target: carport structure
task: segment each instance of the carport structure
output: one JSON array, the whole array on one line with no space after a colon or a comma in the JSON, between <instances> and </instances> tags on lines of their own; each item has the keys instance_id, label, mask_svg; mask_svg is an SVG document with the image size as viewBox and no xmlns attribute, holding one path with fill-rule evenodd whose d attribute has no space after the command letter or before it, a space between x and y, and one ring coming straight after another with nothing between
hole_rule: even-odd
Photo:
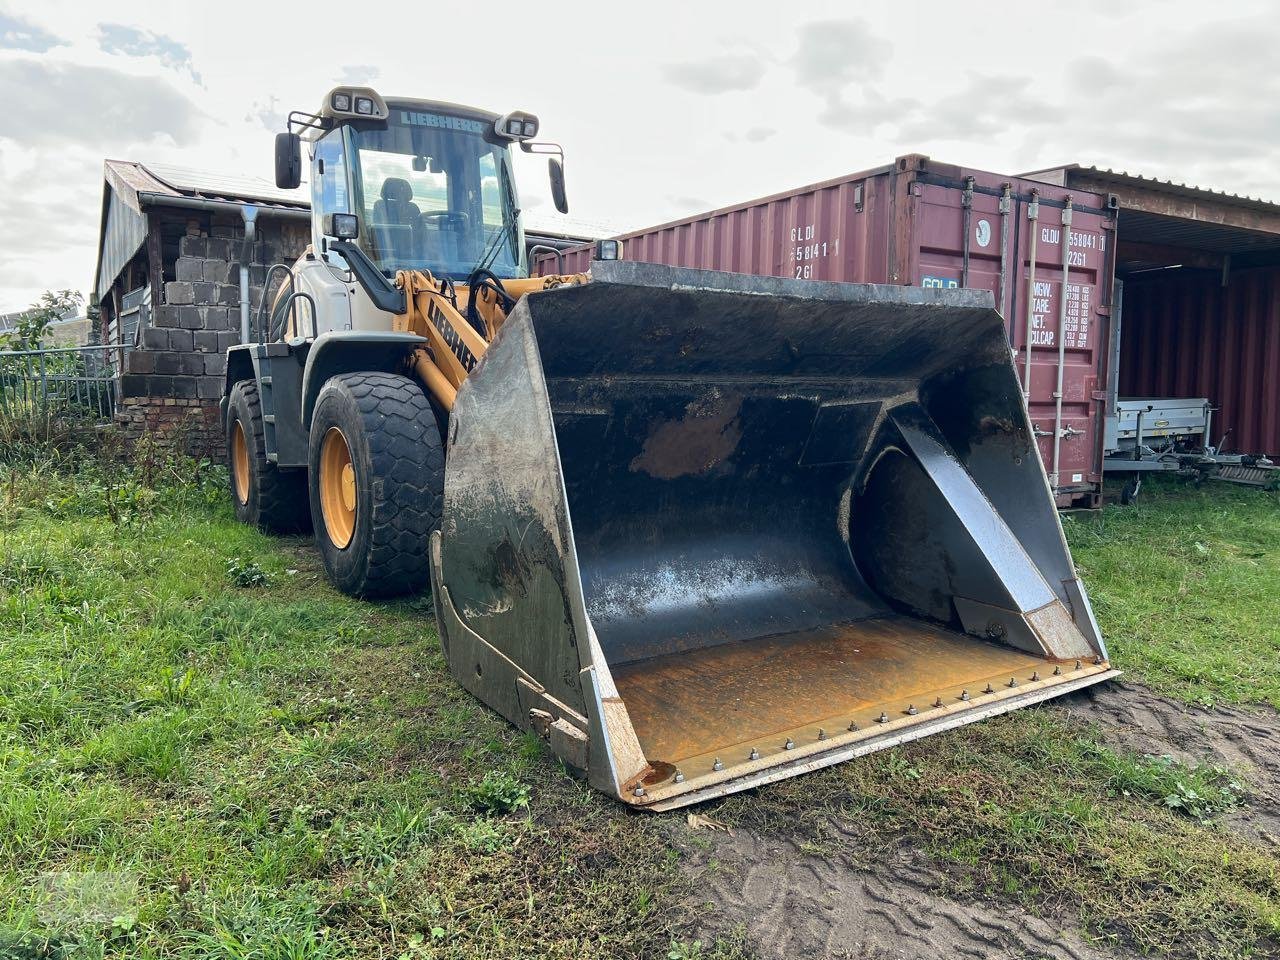
<instances>
[{"instance_id":1,"label":"carport structure","mask_svg":"<svg viewBox=\"0 0 1280 960\"><path fill-rule=\"evenodd\" d=\"M1230 451L1280 455L1280 204L1112 170L1070 165L1024 175L1067 188L1113 195L1119 203L1116 276L1124 284L1120 316L1113 318L1114 385L1121 397L1207 397L1215 406L1212 442Z\"/></svg>"}]
</instances>

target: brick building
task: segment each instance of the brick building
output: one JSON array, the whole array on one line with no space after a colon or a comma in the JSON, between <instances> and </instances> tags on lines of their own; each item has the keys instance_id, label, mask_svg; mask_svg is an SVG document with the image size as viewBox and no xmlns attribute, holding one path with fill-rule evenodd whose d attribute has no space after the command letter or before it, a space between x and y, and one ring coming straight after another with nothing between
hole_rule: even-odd
<instances>
[{"instance_id":1,"label":"brick building","mask_svg":"<svg viewBox=\"0 0 1280 960\"><path fill-rule=\"evenodd\" d=\"M252 316L261 302L263 284L270 264L295 260L310 242L309 203L305 190L281 191L268 181L249 177L232 178L165 166L109 160L104 165L104 192L94 299L100 309L100 342L122 344L122 367L114 370L118 379L116 418L129 438L148 432L196 453L219 455L223 442L218 414L227 348L241 339L241 271L242 260L248 264L248 306ZM245 243L246 219L252 220L250 244Z\"/></svg>"},{"instance_id":2,"label":"brick building","mask_svg":"<svg viewBox=\"0 0 1280 960\"><path fill-rule=\"evenodd\" d=\"M104 191L93 302L100 308L100 342L123 345L121 369L117 369L116 418L127 436L134 439L145 433L179 444L191 453L221 456L224 442L218 408L223 386L226 349L240 340L242 325L241 261L248 263L247 304L250 317L255 319L270 265L296 261L310 242L310 207L306 184L294 191L279 190L267 179L216 175L163 165L107 160L104 165ZM565 217L527 217L525 242L530 249L567 248L616 231ZM253 221L250 245L245 244L246 222Z\"/></svg>"}]
</instances>

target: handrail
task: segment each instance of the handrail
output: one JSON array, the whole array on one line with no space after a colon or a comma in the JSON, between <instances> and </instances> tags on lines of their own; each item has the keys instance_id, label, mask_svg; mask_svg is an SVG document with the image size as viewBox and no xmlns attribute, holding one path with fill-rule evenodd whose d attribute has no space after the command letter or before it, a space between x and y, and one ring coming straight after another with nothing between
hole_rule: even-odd
<instances>
[{"instance_id":1,"label":"handrail","mask_svg":"<svg viewBox=\"0 0 1280 960\"><path fill-rule=\"evenodd\" d=\"M255 322L258 343L264 343L264 333L274 333L264 325L268 322L267 300L272 281L277 272L283 269L289 278L287 282L282 285L282 289L293 284L293 275L290 265L283 263L276 263L270 267L264 280L258 312Z\"/></svg>"}]
</instances>

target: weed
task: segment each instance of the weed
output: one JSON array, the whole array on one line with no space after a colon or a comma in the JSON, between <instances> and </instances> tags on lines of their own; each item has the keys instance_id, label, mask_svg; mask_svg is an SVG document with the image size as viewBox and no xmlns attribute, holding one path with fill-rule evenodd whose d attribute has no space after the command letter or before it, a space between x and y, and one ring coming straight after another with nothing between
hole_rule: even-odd
<instances>
[{"instance_id":1,"label":"weed","mask_svg":"<svg viewBox=\"0 0 1280 960\"><path fill-rule=\"evenodd\" d=\"M226 560L226 573L228 581L234 586L241 588L265 587L270 585L271 579L259 564L253 561L246 561L239 557L234 557Z\"/></svg>"},{"instance_id":2,"label":"weed","mask_svg":"<svg viewBox=\"0 0 1280 960\"><path fill-rule=\"evenodd\" d=\"M704 960L703 945L702 940L694 940L689 942L673 940L667 953L667 960Z\"/></svg>"},{"instance_id":3,"label":"weed","mask_svg":"<svg viewBox=\"0 0 1280 960\"><path fill-rule=\"evenodd\" d=\"M529 803L529 789L513 776L503 771L488 771L479 782L471 784L463 788L462 794L470 806L482 812L503 814L527 807Z\"/></svg>"}]
</instances>

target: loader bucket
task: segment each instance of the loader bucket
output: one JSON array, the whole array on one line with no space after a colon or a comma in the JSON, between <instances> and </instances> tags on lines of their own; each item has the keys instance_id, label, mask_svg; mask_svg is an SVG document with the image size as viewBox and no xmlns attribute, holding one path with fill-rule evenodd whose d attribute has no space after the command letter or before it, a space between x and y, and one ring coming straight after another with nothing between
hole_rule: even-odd
<instances>
[{"instance_id":1,"label":"loader bucket","mask_svg":"<svg viewBox=\"0 0 1280 960\"><path fill-rule=\"evenodd\" d=\"M668 809L779 779L1043 700L1113 676L1083 588L1074 571L1024 408L1002 321L986 292L787 281L620 262L595 264L591 282L523 298L460 391L451 417L443 521L430 552L440 636L451 670L467 689L522 728L536 731L593 785L639 807Z\"/></svg>"}]
</instances>

